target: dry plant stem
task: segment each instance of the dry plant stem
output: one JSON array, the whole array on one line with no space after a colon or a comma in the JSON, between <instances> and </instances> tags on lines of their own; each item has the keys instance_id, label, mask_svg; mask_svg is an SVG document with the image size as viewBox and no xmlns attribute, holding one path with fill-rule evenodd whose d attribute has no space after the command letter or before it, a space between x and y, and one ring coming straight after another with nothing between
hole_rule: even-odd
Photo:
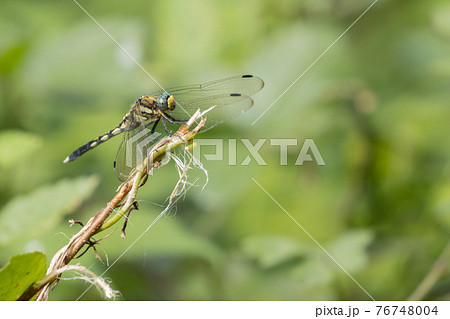
<instances>
[{"instance_id":1,"label":"dry plant stem","mask_svg":"<svg viewBox=\"0 0 450 319\"><path fill-rule=\"evenodd\" d=\"M136 178L133 187L128 196L126 202L116 214L109 219L102 225L97 229L95 233L98 233L107 229L119 221L131 208L134 202L136 195L137 190L140 186L140 184L149 168L149 166L153 166L158 163L166 153L179 146L182 144L184 144L193 139L200 129L204 124L204 120L193 130L189 132L184 132L183 139L181 139L174 134L175 140L168 143L167 141L161 146L159 145L155 146L150 155L148 159L144 161L138 169L137 174L140 178ZM177 134L183 133L180 128Z\"/></svg>"},{"instance_id":2,"label":"dry plant stem","mask_svg":"<svg viewBox=\"0 0 450 319\"><path fill-rule=\"evenodd\" d=\"M80 231L70 239L69 243L57 252L51 260L47 273L47 276L68 264L95 233L95 232L103 223L113 210L114 208L118 206L123 199L129 192L131 190L132 180L130 180L122 186L118 193L114 197L107 205L106 207L94 215ZM53 282L57 282L57 277L53 278L49 276L49 281L38 293L36 300L38 301L43 300L47 300L50 286Z\"/></svg>"},{"instance_id":3,"label":"dry plant stem","mask_svg":"<svg viewBox=\"0 0 450 319\"><path fill-rule=\"evenodd\" d=\"M38 291L43 288L50 282L51 282L55 281L60 274L60 272L56 271L53 272L49 274L48 274L41 279L32 284L18 299L18 301L27 301L31 299L36 293Z\"/></svg>"},{"instance_id":4,"label":"dry plant stem","mask_svg":"<svg viewBox=\"0 0 450 319\"><path fill-rule=\"evenodd\" d=\"M122 185L118 192L105 208L95 214L81 230L70 239L69 243L57 252L51 260L47 273L47 281L43 287L34 285L30 286L25 295L21 295L22 300L30 295L33 296L37 293L36 301L40 301L47 300L51 283L57 284L59 276L52 276L57 270L62 268L69 263L90 239L94 235L112 226L125 215L132 206L135 200L137 192L144 178L148 176L148 167L152 167L157 166L167 152L181 145L191 141L204 125L207 119L203 117L199 124L193 129L189 131L190 126L194 124L204 114L197 111L186 124L179 129L176 134L166 139L160 141L152 150L147 158L137 168L135 173L132 178ZM106 220L117 206L126 198L125 202L121 208L110 220ZM24 300L29 300L30 298Z\"/></svg>"},{"instance_id":5,"label":"dry plant stem","mask_svg":"<svg viewBox=\"0 0 450 319\"><path fill-rule=\"evenodd\" d=\"M80 273L85 276L72 279L83 279L87 281L93 281L101 290L108 298L114 297L117 293L117 291L112 290L106 282L102 279L97 277L93 272L86 268L82 266L76 265L68 265L56 270L37 281L33 284L20 296L19 301L26 301L31 299L36 292L45 286L48 282L56 280L63 272L68 271L76 271Z\"/></svg>"},{"instance_id":6,"label":"dry plant stem","mask_svg":"<svg viewBox=\"0 0 450 319\"><path fill-rule=\"evenodd\" d=\"M426 295L431 289L438 281L439 279L445 272L449 268L450 252L450 243L449 241L439 257L435 262L426 276L409 297L407 300L410 301L416 301L423 300Z\"/></svg>"}]
</instances>

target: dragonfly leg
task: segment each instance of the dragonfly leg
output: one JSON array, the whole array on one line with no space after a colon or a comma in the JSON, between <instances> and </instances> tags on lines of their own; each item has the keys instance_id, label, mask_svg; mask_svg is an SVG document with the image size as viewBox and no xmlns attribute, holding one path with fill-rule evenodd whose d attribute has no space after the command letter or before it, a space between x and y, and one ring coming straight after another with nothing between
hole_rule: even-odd
<instances>
[{"instance_id":1,"label":"dragonfly leg","mask_svg":"<svg viewBox=\"0 0 450 319\"><path fill-rule=\"evenodd\" d=\"M153 125L150 132L150 135L154 133L156 129L156 127L158 124L161 118L162 117L158 117L154 122L147 123L145 126L146 129L150 124L154 123L153 124Z\"/></svg>"},{"instance_id":2,"label":"dragonfly leg","mask_svg":"<svg viewBox=\"0 0 450 319\"><path fill-rule=\"evenodd\" d=\"M134 201L131 208L128 211L125 216L125 218L122 230L121 231L121 237L124 238L126 237L126 235L125 231L128 221L131 211L140 209L139 208L138 205L136 201Z\"/></svg>"},{"instance_id":3,"label":"dragonfly leg","mask_svg":"<svg viewBox=\"0 0 450 319\"><path fill-rule=\"evenodd\" d=\"M173 124L186 124L187 120L178 120L174 118L166 113L163 115L165 115L165 119L169 122Z\"/></svg>"},{"instance_id":4,"label":"dragonfly leg","mask_svg":"<svg viewBox=\"0 0 450 319\"><path fill-rule=\"evenodd\" d=\"M165 123L166 118L164 117L163 116L162 120L165 132L171 136L175 136L182 140L184 142L185 142L183 138L177 134L174 134L169 131L166 125L166 121ZM171 120L169 120L167 121L173 124L185 124L186 122L187 121L179 123L171 122Z\"/></svg>"},{"instance_id":5,"label":"dragonfly leg","mask_svg":"<svg viewBox=\"0 0 450 319\"><path fill-rule=\"evenodd\" d=\"M187 120L177 120L172 117L166 113L162 113L164 114L159 118L162 118L162 120L165 132L171 136L175 135L171 133L170 133L168 129L167 130L166 119L169 123L176 124L186 124Z\"/></svg>"},{"instance_id":6,"label":"dragonfly leg","mask_svg":"<svg viewBox=\"0 0 450 319\"><path fill-rule=\"evenodd\" d=\"M175 135L170 132L169 131L166 125L165 118L162 118L162 121L165 132L171 136Z\"/></svg>"}]
</instances>

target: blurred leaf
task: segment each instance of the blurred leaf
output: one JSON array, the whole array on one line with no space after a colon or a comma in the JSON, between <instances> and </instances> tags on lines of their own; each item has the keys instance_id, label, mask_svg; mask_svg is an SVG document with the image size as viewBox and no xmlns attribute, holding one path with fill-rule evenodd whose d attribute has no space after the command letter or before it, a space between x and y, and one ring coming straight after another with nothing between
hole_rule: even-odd
<instances>
[{"instance_id":1,"label":"blurred leaf","mask_svg":"<svg viewBox=\"0 0 450 319\"><path fill-rule=\"evenodd\" d=\"M284 237L268 236L255 236L253 237L249 237L244 240L243 249L246 254L258 260L261 265L266 268L270 268L299 257L304 256L312 251L309 245L307 245L298 240L295 240Z\"/></svg>"},{"instance_id":2,"label":"blurred leaf","mask_svg":"<svg viewBox=\"0 0 450 319\"><path fill-rule=\"evenodd\" d=\"M264 237L263 236L247 238L244 243L244 251L249 255L256 258L261 265L267 268L276 266L289 261L295 261L295 258L302 257L306 258L293 264L292 273L296 280L300 280L303 284L316 285L329 285L340 271L340 267L318 247L316 249L304 243L286 238L271 236ZM326 248L330 255L338 261L349 272L357 270L366 265L368 261L368 255L365 250L367 246L371 241L373 237L370 231L366 230L347 231L335 240Z\"/></svg>"},{"instance_id":3,"label":"blurred leaf","mask_svg":"<svg viewBox=\"0 0 450 319\"><path fill-rule=\"evenodd\" d=\"M0 212L0 228L2 231L0 234L0 245L4 245L17 238L27 237L32 238L40 233L52 228L59 223L64 215L72 211L79 206L82 201L90 196L98 183L98 179L94 175L89 177L81 177L74 179L64 179L52 185L42 187L27 195L16 197L6 204Z\"/></svg>"},{"instance_id":4,"label":"blurred leaf","mask_svg":"<svg viewBox=\"0 0 450 319\"><path fill-rule=\"evenodd\" d=\"M434 26L438 32L442 33L443 35L450 36L450 6L449 4L445 4L435 9L432 15L432 18Z\"/></svg>"},{"instance_id":5,"label":"blurred leaf","mask_svg":"<svg viewBox=\"0 0 450 319\"><path fill-rule=\"evenodd\" d=\"M5 75L12 73L21 61L27 48L27 46L22 43L18 43L17 45L13 46L0 54L0 74Z\"/></svg>"},{"instance_id":6,"label":"blurred leaf","mask_svg":"<svg viewBox=\"0 0 450 319\"><path fill-rule=\"evenodd\" d=\"M365 266L368 262L369 254L365 251L367 246L373 240L373 234L368 230L349 230L326 246L326 250L346 271L350 273L358 270ZM340 266L321 249L317 247L312 256L303 262L299 263L293 270L294 276L303 282L314 285L331 284L337 274L341 274L345 275L341 270Z\"/></svg>"},{"instance_id":7,"label":"blurred leaf","mask_svg":"<svg viewBox=\"0 0 450 319\"><path fill-rule=\"evenodd\" d=\"M17 300L24 291L32 284L43 277L46 272L46 256L40 252L32 252L34 253L29 253L12 257L9 261L0 271L0 300L5 301L10 301Z\"/></svg>"},{"instance_id":8,"label":"blurred leaf","mask_svg":"<svg viewBox=\"0 0 450 319\"><path fill-rule=\"evenodd\" d=\"M336 273L334 267L338 270L338 266L330 259L325 260L325 256L321 255L317 255L301 263L300 263L294 268L292 272L293 276L305 284L313 285L329 285L334 278Z\"/></svg>"},{"instance_id":9,"label":"blurred leaf","mask_svg":"<svg viewBox=\"0 0 450 319\"><path fill-rule=\"evenodd\" d=\"M433 205L432 210L439 224L445 229L450 230L450 184L448 183L443 185L442 185L436 189L434 196L432 205Z\"/></svg>"},{"instance_id":10,"label":"blurred leaf","mask_svg":"<svg viewBox=\"0 0 450 319\"><path fill-rule=\"evenodd\" d=\"M2 150L0 153L0 167L8 168L15 164L18 161L28 157L32 153L41 147L42 143L42 138L36 135L22 131L15 131L11 130L0 133L0 149Z\"/></svg>"},{"instance_id":11,"label":"blurred leaf","mask_svg":"<svg viewBox=\"0 0 450 319\"><path fill-rule=\"evenodd\" d=\"M349 230L335 240L326 248L330 255L338 261L347 272L357 271L369 263L369 256L366 250L368 245L371 243L374 237L372 231L364 229L357 229L355 230ZM339 267L333 263L333 267L335 267L337 271L340 271Z\"/></svg>"}]
</instances>

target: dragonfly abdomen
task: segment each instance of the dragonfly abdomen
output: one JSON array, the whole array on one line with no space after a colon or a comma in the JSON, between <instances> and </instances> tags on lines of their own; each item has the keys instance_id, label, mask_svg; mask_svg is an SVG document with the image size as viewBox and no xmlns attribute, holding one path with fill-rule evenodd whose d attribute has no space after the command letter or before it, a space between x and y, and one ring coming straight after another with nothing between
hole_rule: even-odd
<instances>
[{"instance_id":1,"label":"dragonfly abdomen","mask_svg":"<svg viewBox=\"0 0 450 319\"><path fill-rule=\"evenodd\" d=\"M65 158L64 163L70 162L73 161L86 152L96 147L100 144L121 133L127 130L127 126L124 122L126 121L124 120L118 126L104 134L90 141L84 145L80 147Z\"/></svg>"}]
</instances>

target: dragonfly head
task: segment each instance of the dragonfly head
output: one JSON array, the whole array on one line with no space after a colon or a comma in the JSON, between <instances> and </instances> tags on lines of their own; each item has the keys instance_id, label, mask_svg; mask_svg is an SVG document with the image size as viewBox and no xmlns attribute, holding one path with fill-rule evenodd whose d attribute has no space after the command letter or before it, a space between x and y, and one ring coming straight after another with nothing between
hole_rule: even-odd
<instances>
[{"instance_id":1,"label":"dragonfly head","mask_svg":"<svg viewBox=\"0 0 450 319\"><path fill-rule=\"evenodd\" d=\"M164 92L158 97L157 102L159 108L163 111L170 110L174 110L175 108L175 101L173 96L166 92Z\"/></svg>"}]
</instances>

